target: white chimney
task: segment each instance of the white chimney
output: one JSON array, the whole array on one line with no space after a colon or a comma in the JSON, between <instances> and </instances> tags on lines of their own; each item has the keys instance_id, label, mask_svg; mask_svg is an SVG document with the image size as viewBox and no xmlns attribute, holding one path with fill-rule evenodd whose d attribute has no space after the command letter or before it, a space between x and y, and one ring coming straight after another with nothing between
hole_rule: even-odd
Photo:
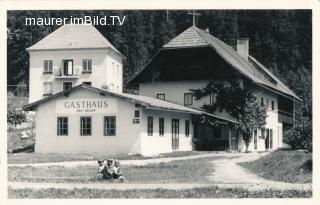
<instances>
[{"instance_id":1,"label":"white chimney","mask_svg":"<svg viewBox=\"0 0 320 205\"><path fill-rule=\"evenodd\" d=\"M210 33L210 32L209 28L207 28L204 30L208 33Z\"/></svg>"},{"instance_id":2,"label":"white chimney","mask_svg":"<svg viewBox=\"0 0 320 205\"><path fill-rule=\"evenodd\" d=\"M237 40L237 50L238 54L247 60L248 60L249 52L249 38L241 38Z\"/></svg>"}]
</instances>

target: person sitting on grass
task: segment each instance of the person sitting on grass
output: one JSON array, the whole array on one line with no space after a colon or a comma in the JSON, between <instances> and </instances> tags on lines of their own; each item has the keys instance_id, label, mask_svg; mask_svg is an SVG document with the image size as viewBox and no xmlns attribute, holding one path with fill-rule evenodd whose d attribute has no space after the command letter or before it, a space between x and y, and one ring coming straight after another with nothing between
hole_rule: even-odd
<instances>
[{"instance_id":1,"label":"person sitting on grass","mask_svg":"<svg viewBox=\"0 0 320 205\"><path fill-rule=\"evenodd\" d=\"M112 163L113 165L113 160L111 159L107 159L107 163L104 168L103 175L103 179L112 179L113 177L113 168Z\"/></svg>"},{"instance_id":2,"label":"person sitting on grass","mask_svg":"<svg viewBox=\"0 0 320 205\"><path fill-rule=\"evenodd\" d=\"M122 183L125 179L125 178L122 174L120 168L120 162L117 160L114 161L113 174L113 179L119 179Z\"/></svg>"},{"instance_id":3,"label":"person sitting on grass","mask_svg":"<svg viewBox=\"0 0 320 205\"><path fill-rule=\"evenodd\" d=\"M101 159L102 160L98 160L98 174L97 175L98 179L103 179L103 174L104 176L103 172L104 174L105 164L105 160Z\"/></svg>"}]
</instances>

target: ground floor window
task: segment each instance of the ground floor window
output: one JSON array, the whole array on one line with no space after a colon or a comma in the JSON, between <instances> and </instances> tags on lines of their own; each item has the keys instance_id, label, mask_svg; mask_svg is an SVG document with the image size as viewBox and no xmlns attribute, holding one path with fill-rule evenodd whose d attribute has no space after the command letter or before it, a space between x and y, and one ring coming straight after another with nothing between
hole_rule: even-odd
<instances>
[{"instance_id":1,"label":"ground floor window","mask_svg":"<svg viewBox=\"0 0 320 205\"><path fill-rule=\"evenodd\" d=\"M147 131L149 136L152 136L153 134L153 117L149 116L147 119Z\"/></svg>"},{"instance_id":2,"label":"ground floor window","mask_svg":"<svg viewBox=\"0 0 320 205\"><path fill-rule=\"evenodd\" d=\"M162 136L164 135L164 118L159 118L159 135Z\"/></svg>"},{"instance_id":3,"label":"ground floor window","mask_svg":"<svg viewBox=\"0 0 320 205\"><path fill-rule=\"evenodd\" d=\"M107 136L115 136L116 134L116 117L114 116L106 116L104 119L104 135Z\"/></svg>"},{"instance_id":4,"label":"ground floor window","mask_svg":"<svg viewBox=\"0 0 320 205\"><path fill-rule=\"evenodd\" d=\"M81 117L80 120L81 121L80 130L81 135L91 135L92 131L91 133L92 122L91 117Z\"/></svg>"},{"instance_id":5,"label":"ground floor window","mask_svg":"<svg viewBox=\"0 0 320 205\"><path fill-rule=\"evenodd\" d=\"M186 120L185 123L185 135L187 138L190 134L190 131L189 120Z\"/></svg>"},{"instance_id":6,"label":"ground floor window","mask_svg":"<svg viewBox=\"0 0 320 205\"><path fill-rule=\"evenodd\" d=\"M68 135L68 118L66 117L58 117L57 120L57 135Z\"/></svg>"},{"instance_id":7,"label":"ground floor window","mask_svg":"<svg viewBox=\"0 0 320 205\"><path fill-rule=\"evenodd\" d=\"M72 82L63 82L63 90L67 90L71 88L72 88Z\"/></svg>"}]
</instances>

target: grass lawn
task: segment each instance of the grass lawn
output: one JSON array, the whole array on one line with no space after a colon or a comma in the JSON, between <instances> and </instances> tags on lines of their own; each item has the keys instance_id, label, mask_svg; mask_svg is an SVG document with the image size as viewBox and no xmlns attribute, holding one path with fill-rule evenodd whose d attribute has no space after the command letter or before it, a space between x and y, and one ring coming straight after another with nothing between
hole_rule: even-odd
<instances>
[{"instance_id":1,"label":"grass lawn","mask_svg":"<svg viewBox=\"0 0 320 205\"><path fill-rule=\"evenodd\" d=\"M180 160L164 163L151 164L140 166L122 166L122 171L127 180L123 183L208 183L207 177L214 172L214 167L210 162L221 157L205 157L207 158L184 160ZM108 183L108 181L98 180L96 176L97 172L97 167L89 166L65 167L60 166L36 167L26 166L28 167L8 167L8 181L40 182L52 182L75 183Z\"/></svg>"},{"instance_id":2,"label":"grass lawn","mask_svg":"<svg viewBox=\"0 0 320 205\"><path fill-rule=\"evenodd\" d=\"M77 198L308 198L312 197L311 191L295 191L297 190L281 191L268 190L262 191L250 191L243 189L238 188L232 189L220 189L214 186L210 187L202 188L197 188L181 190L153 189L155 190L140 190L136 189L123 191L115 190L106 190L84 189L75 189L71 190L57 189L45 189L36 191L31 189L22 189L18 190L8 189L8 198Z\"/></svg>"},{"instance_id":3,"label":"grass lawn","mask_svg":"<svg viewBox=\"0 0 320 205\"><path fill-rule=\"evenodd\" d=\"M295 183L312 183L312 153L307 153L295 150L290 150L280 149L255 161L239 163L242 167L247 168L251 172L257 175L270 180L281 181Z\"/></svg>"},{"instance_id":4,"label":"grass lawn","mask_svg":"<svg viewBox=\"0 0 320 205\"><path fill-rule=\"evenodd\" d=\"M162 154L155 156L146 157L138 154L130 155L123 154L121 155L111 155L97 154L75 153L46 153L48 154L40 153L24 153L8 154L8 164L18 164L39 163L52 162L75 161L88 161L92 160L112 158L120 160L129 160L150 159L154 158L173 157L179 157L195 155L209 153L211 152L199 151L179 151L175 152Z\"/></svg>"}]
</instances>

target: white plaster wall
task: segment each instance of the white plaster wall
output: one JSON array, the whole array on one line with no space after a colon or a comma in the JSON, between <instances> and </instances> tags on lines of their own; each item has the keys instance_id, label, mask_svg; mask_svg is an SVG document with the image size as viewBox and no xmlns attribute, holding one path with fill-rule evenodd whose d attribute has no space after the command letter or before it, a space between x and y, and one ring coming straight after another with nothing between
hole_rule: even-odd
<instances>
[{"instance_id":1,"label":"white plaster wall","mask_svg":"<svg viewBox=\"0 0 320 205\"><path fill-rule=\"evenodd\" d=\"M184 104L184 92L190 92L190 89L196 89L201 88L206 86L209 81L203 81L188 81L148 82L139 84L139 94L147 96L156 97L157 93L165 93L166 100L169 101L180 104ZM277 95L267 90L259 88L255 88L254 93L256 93L256 96L259 101L263 96L265 105L269 99L269 106L267 110L266 128L273 129L273 149L275 149L282 146L282 130L278 127L282 127L282 123L278 123L278 104ZM261 138L261 132L262 131L258 130L258 146L257 150L254 150L254 143L253 138L249 146L249 151L265 151L265 139ZM210 100L209 96L196 100L194 99L193 103L194 103L192 107L199 108L205 103L209 104ZM246 150L245 149L245 145L240 135L239 142L242 151ZM271 110L271 103L272 99L274 102L274 110ZM226 115L227 118L229 113L223 112L222 114ZM278 141L280 143L278 146Z\"/></svg>"},{"instance_id":2,"label":"white plaster wall","mask_svg":"<svg viewBox=\"0 0 320 205\"><path fill-rule=\"evenodd\" d=\"M166 102L167 101L168 101L183 105L184 103L184 93L191 93L190 89L198 89L206 86L208 82L208 81L203 80L205 81L177 81L155 82L151 82L143 83L139 84L139 94L141 95L153 97L157 98L157 93L165 93ZM194 98L192 107L199 108L205 103L209 104L210 100L209 96L196 100Z\"/></svg>"},{"instance_id":3,"label":"white plaster wall","mask_svg":"<svg viewBox=\"0 0 320 205\"><path fill-rule=\"evenodd\" d=\"M108 99L110 103L116 103L117 107L116 111L114 110L107 110L106 113L84 114L57 114L56 101L54 100L44 104L37 109L36 124L36 139L35 152L42 153L60 153L77 152L96 153L117 154L140 153L140 136L141 124L132 124L132 120L134 117L134 104L129 102L112 97L104 96L85 90L79 90L72 93L67 97L62 96L60 99L81 99L85 98L90 99ZM103 136L103 118L108 115L116 115L116 136ZM80 136L80 116L92 116L92 136ZM69 132L68 136L57 136L57 116L67 116L69 119Z\"/></svg>"},{"instance_id":4,"label":"white plaster wall","mask_svg":"<svg viewBox=\"0 0 320 205\"><path fill-rule=\"evenodd\" d=\"M160 111L154 110L148 110L144 109L142 113L141 119L141 124L142 128L141 133L141 153L144 155L156 155L162 153L172 152L172 119L179 119L179 149L174 151L192 151L192 144L193 130L192 119L191 114L187 114L175 112ZM149 136L147 132L147 117L152 115L153 119L153 135ZM160 116L164 118L164 135L159 137L159 120ZM190 134L188 137L185 134L185 120L189 120L189 124Z\"/></svg>"},{"instance_id":5,"label":"white plaster wall","mask_svg":"<svg viewBox=\"0 0 320 205\"><path fill-rule=\"evenodd\" d=\"M108 84L112 82L116 84L119 88L119 91L122 91L122 61L112 56L105 50L82 50L72 50L50 51L30 51L30 63L29 67L30 71L29 84L30 82L29 102L33 102L42 98L43 98L43 82L53 82L53 93L59 92L63 90L63 82L72 82L74 86L78 85L84 82L91 81L93 87L101 88L103 84ZM73 59L74 72L79 72L81 78L77 79L57 79L54 74L54 70L62 68L62 59ZM119 64L120 73L118 78L114 78L114 77L110 75L111 68L110 63L114 59ZM92 59L92 73L82 73L82 59ZM43 74L44 68L44 60L53 60L53 74Z\"/></svg>"}]
</instances>

